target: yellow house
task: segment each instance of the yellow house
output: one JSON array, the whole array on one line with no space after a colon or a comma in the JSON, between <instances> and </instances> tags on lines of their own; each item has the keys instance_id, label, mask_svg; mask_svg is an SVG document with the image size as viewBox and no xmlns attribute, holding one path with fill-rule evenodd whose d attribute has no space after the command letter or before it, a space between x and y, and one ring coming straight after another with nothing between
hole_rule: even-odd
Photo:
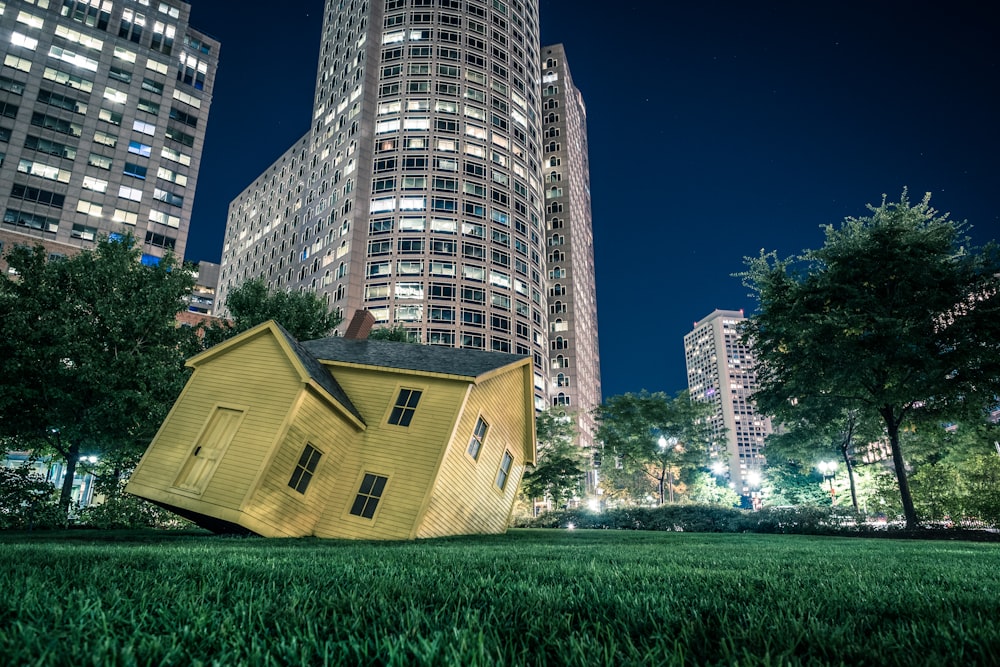
<instances>
[{"instance_id":1,"label":"yellow house","mask_svg":"<svg viewBox=\"0 0 1000 667\"><path fill-rule=\"evenodd\" d=\"M328 538L406 539L505 531L525 465L534 463L535 445L532 370L529 357L481 351L335 337L299 343L279 325L269 321L188 360L194 372L129 481L126 490L218 532L247 532L276 537L318 536Z\"/></svg>"}]
</instances>

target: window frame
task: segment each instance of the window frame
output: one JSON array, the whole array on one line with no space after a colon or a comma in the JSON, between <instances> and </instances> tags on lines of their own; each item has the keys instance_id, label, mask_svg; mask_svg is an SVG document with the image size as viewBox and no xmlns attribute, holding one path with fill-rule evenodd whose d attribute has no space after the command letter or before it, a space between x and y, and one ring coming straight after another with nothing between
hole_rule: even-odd
<instances>
[{"instance_id":1,"label":"window frame","mask_svg":"<svg viewBox=\"0 0 1000 667\"><path fill-rule=\"evenodd\" d=\"M356 521L375 522L381 512L392 475L386 473L363 470L356 480L355 488L357 489L346 510L344 516ZM368 491L364 491L366 483L371 477L371 486L369 486ZM365 515L372 500L374 500L369 516ZM378 496L371 493L377 486ZM354 512L357 507L359 512ZM380 486L378 480L382 480Z\"/></svg>"},{"instance_id":2,"label":"window frame","mask_svg":"<svg viewBox=\"0 0 1000 667\"><path fill-rule=\"evenodd\" d=\"M401 428L408 428L412 425L412 421L420 401L426 391L425 387L408 386L398 385L393 394L396 398L386 411L384 423L390 426ZM415 392L416 400L412 399ZM404 392L407 392L404 400ZM397 408L399 413L397 417ZM393 421L395 415L396 421ZM409 403L413 400L412 405Z\"/></svg>"},{"instance_id":3,"label":"window frame","mask_svg":"<svg viewBox=\"0 0 1000 667\"><path fill-rule=\"evenodd\" d=\"M506 493L506 486L510 479L514 461L514 457L510 450L505 449L498 466L494 481L494 488L501 493Z\"/></svg>"},{"instance_id":4,"label":"window frame","mask_svg":"<svg viewBox=\"0 0 1000 667\"><path fill-rule=\"evenodd\" d=\"M483 417L481 413L478 417L468 444L466 451L467 456L474 462L478 462L485 446L485 441L490 429L489 423Z\"/></svg>"},{"instance_id":5,"label":"window frame","mask_svg":"<svg viewBox=\"0 0 1000 667\"><path fill-rule=\"evenodd\" d=\"M299 458L293 469L292 474L287 484L288 488L304 496L317 472L320 463L325 453L310 442L306 442Z\"/></svg>"}]
</instances>

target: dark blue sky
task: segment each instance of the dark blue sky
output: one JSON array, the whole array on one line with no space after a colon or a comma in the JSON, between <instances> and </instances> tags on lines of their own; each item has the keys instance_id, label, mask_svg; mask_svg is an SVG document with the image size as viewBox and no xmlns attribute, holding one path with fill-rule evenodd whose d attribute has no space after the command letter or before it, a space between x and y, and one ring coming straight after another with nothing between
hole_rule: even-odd
<instances>
[{"instance_id":1,"label":"dark blue sky","mask_svg":"<svg viewBox=\"0 0 1000 667\"><path fill-rule=\"evenodd\" d=\"M985 2L710 2L541 0L543 43L564 43L575 82L585 96L588 110L603 387L605 396L644 389L673 392L686 387L682 339L696 321L716 309L754 309L743 285L730 275L742 269L742 258L763 248L787 255L822 244L821 224L836 224L887 194L895 201L905 186L914 200L931 191L935 207L973 225L972 236L977 245L1000 236L1000 49L997 45L1000 23ZM280 14L272 1L192 0L192 24L223 43L186 258L219 261L228 202L308 129L324 0L282 0Z\"/></svg>"}]
</instances>

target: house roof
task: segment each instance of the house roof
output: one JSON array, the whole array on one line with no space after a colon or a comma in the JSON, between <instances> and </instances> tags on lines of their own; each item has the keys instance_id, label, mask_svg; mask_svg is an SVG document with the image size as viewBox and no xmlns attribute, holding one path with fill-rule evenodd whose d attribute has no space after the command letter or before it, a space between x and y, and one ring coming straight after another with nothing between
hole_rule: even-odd
<instances>
[{"instance_id":1,"label":"house roof","mask_svg":"<svg viewBox=\"0 0 1000 667\"><path fill-rule=\"evenodd\" d=\"M353 415L364 424L364 421L360 413L336 380L322 363L306 350L303 344L298 341L276 321L274 323L276 327L284 337L295 354L312 379Z\"/></svg>"},{"instance_id":2,"label":"house roof","mask_svg":"<svg viewBox=\"0 0 1000 667\"><path fill-rule=\"evenodd\" d=\"M494 352L389 341L369 340L353 340L340 337L331 337L302 342L301 346L318 360L335 363L344 363L464 377L474 379L482 375L528 359L526 356Z\"/></svg>"},{"instance_id":3,"label":"house roof","mask_svg":"<svg viewBox=\"0 0 1000 667\"><path fill-rule=\"evenodd\" d=\"M214 346L188 359L185 365L195 368L213 358L268 332L273 336L296 367L298 373L303 381L309 380L330 397L362 429L367 426L360 413L327 368L286 330L274 320L269 320L238 335Z\"/></svg>"}]
</instances>

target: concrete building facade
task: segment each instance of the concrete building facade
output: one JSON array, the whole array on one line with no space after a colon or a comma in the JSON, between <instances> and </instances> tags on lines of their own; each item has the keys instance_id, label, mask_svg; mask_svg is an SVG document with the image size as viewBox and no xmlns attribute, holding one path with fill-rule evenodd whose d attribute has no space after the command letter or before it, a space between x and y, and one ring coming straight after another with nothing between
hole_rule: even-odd
<instances>
[{"instance_id":1,"label":"concrete building facade","mask_svg":"<svg viewBox=\"0 0 1000 667\"><path fill-rule=\"evenodd\" d=\"M54 257L92 247L98 235L131 232L143 246L143 262L156 262L168 249L183 258L219 54L219 43L189 26L190 5L178 0L27 0L0 2L0 43L3 49L0 94L0 244L43 244Z\"/></svg>"},{"instance_id":2,"label":"concrete building facade","mask_svg":"<svg viewBox=\"0 0 1000 667\"><path fill-rule=\"evenodd\" d=\"M754 484L754 474L759 475L766 461L763 453L765 437L772 432L770 420L756 413L750 397L757 388L753 352L741 341L740 324L745 318L742 311L716 310L696 324L694 329L684 337L685 355L689 390L693 399L709 403L715 409L711 419L714 437L713 459L723 463L733 488L743 495L750 495L759 490L759 480Z\"/></svg>"},{"instance_id":3,"label":"concrete building facade","mask_svg":"<svg viewBox=\"0 0 1000 667\"><path fill-rule=\"evenodd\" d=\"M594 444L595 421L591 412L602 400L598 338L595 265L587 135L586 107L580 92L574 85L563 45L544 46L541 51L542 85L543 171L546 238L546 290L548 299L549 357L551 405L564 407L575 415L579 446L591 449Z\"/></svg>"},{"instance_id":4,"label":"concrete building facade","mask_svg":"<svg viewBox=\"0 0 1000 667\"><path fill-rule=\"evenodd\" d=\"M231 203L224 242L218 302L223 304L229 291L248 278L263 277L273 289L315 289L348 318L362 307L374 313L378 326L404 326L416 342L527 355L534 359L537 406L548 405L548 306L545 293L544 222L542 190L538 15L537 0L332 0L326 3L311 129Z\"/></svg>"}]
</instances>

